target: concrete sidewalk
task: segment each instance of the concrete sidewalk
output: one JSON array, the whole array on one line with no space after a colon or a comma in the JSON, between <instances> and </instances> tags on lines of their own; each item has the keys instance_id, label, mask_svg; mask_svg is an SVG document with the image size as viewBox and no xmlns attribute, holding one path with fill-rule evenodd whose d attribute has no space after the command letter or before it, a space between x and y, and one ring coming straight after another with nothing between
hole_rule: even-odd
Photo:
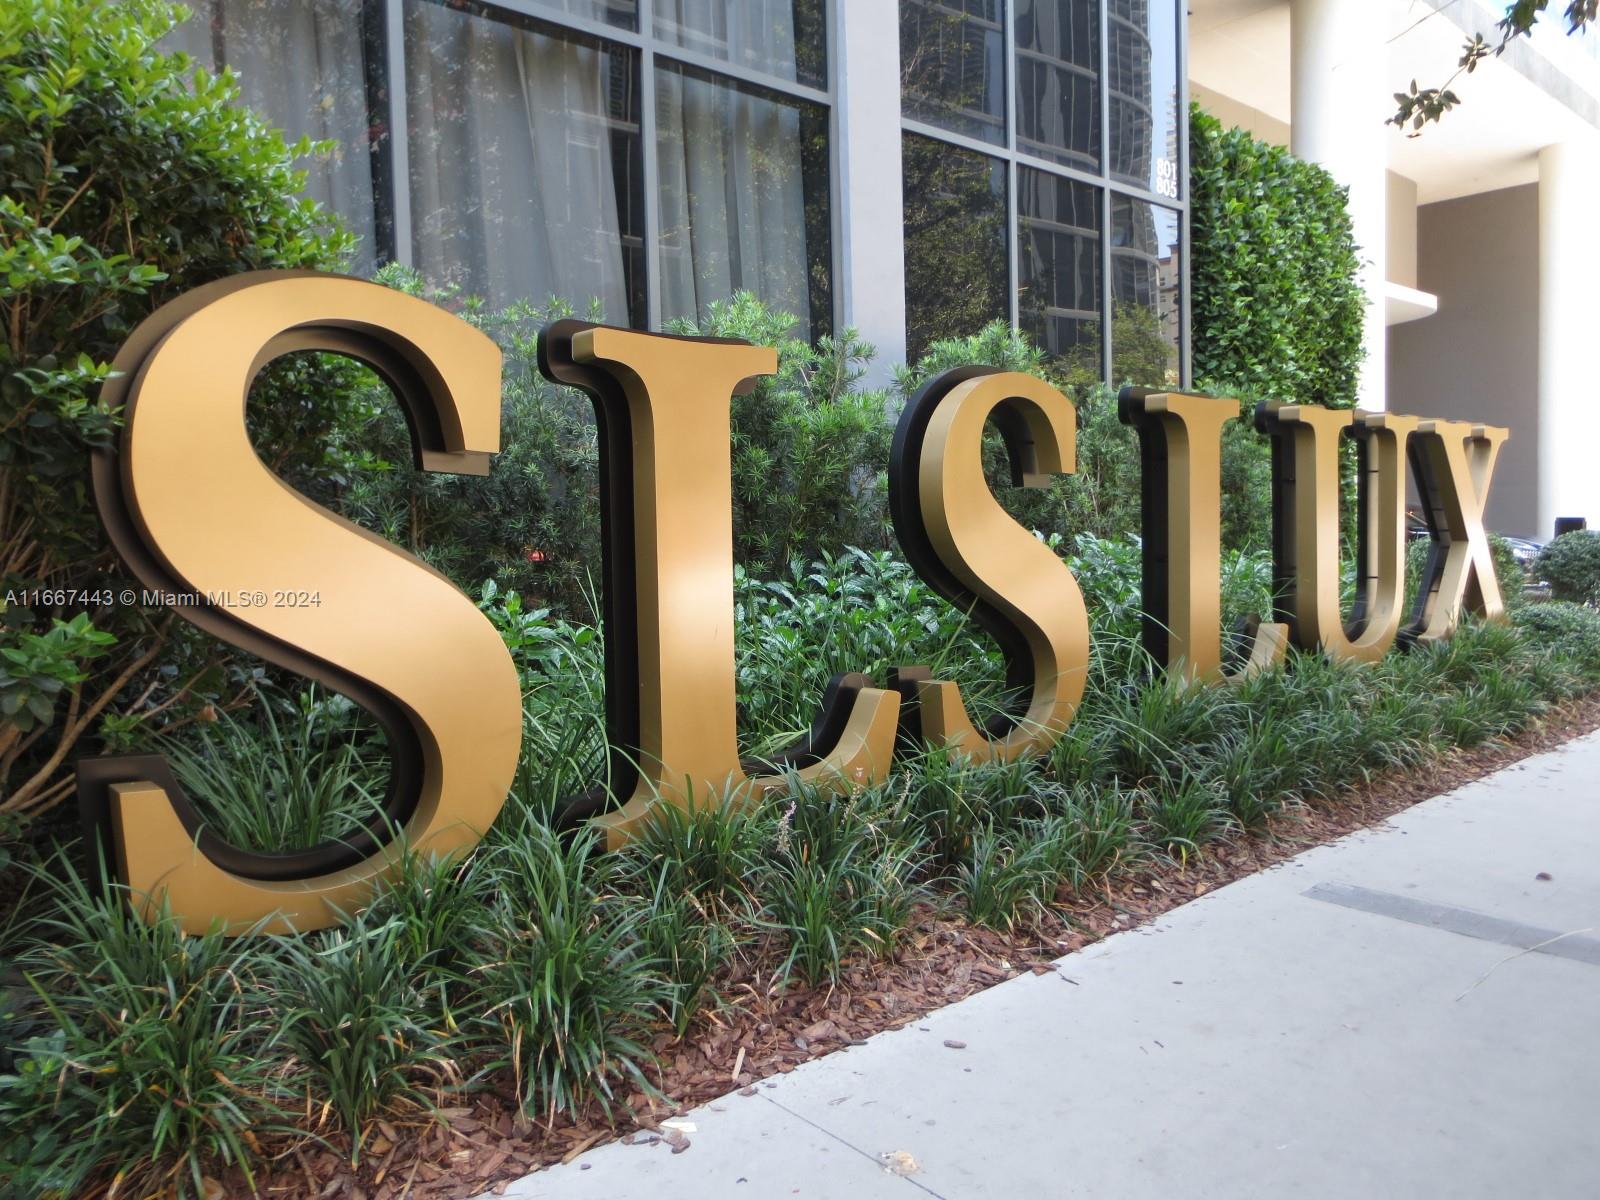
<instances>
[{"instance_id":1,"label":"concrete sidewalk","mask_svg":"<svg viewBox=\"0 0 1600 1200\"><path fill-rule=\"evenodd\" d=\"M505 1195L560 1200L683 1200L910 1197L1296 1197L1600 1197L1600 735L1592 735L1409 810L1380 827L1319 848L1060 960L1057 974L1026 975L761 1085L754 1097L729 1096L695 1111L689 1150L611 1144L513 1185ZM887 1172L880 1156L905 1151L918 1167L905 1177Z\"/></svg>"}]
</instances>

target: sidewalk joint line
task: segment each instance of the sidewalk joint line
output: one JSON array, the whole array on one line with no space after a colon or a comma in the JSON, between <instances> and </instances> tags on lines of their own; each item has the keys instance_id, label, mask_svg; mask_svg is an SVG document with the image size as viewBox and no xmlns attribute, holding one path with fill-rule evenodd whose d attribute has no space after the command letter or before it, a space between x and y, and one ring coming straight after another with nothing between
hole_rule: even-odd
<instances>
[{"instance_id":1,"label":"sidewalk joint line","mask_svg":"<svg viewBox=\"0 0 1600 1200\"><path fill-rule=\"evenodd\" d=\"M879 1155L868 1151L854 1144L825 1126L790 1108L770 1096L761 1097L788 1115L805 1124L850 1150L860 1155L886 1174L894 1174L883 1169L883 1160ZM919 1189L938 1200L948 1200L941 1194L909 1175L898 1175L899 1179Z\"/></svg>"},{"instance_id":2,"label":"sidewalk joint line","mask_svg":"<svg viewBox=\"0 0 1600 1200\"><path fill-rule=\"evenodd\" d=\"M1561 931L1545 929L1460 908L1350 884L1318 883L1301 894L1307 897L1348 908L1511 947L1522 952L1549 955L1600 967L1600 937L1586 936L1588 930Z\"/></svg>"}]
</instances>

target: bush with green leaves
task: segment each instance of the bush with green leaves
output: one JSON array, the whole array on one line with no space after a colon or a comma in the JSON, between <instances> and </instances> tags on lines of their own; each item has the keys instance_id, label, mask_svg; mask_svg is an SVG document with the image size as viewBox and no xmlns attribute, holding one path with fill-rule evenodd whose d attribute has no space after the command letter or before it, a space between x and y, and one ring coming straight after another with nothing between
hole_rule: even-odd
<instances>
[{"instance_id":1,"label":"bush with green leaves","mask_svg":"<svg viewBox=\"0 0 1600 1200\"><path fill-rule=\"evenodd\" d=\"M1536 561L1535 571L1540 579L1550 585L1552 599L1590 605L1600 604L1600 533L1586 530L1565 533L1546 544Z\"/></svg>"},{"instance_id":2,"label":"bush with green leaves","mask_svg":"<svg viewBox=\"0 0 1600 1200\"><path fill-rule=\"evenodd\" d=\"M449 1030L425 1023L426 1008L413 984L408 954L410 932L401 923L355 913L342 925L307 939L285 938L269 963L270 986L283 1008L274 1014L284 1044L306 1073L309 1094L331 1108L348 1139L351 1163L359 1162L370 1122L382 1113L396 1111L403 1103L422 1109L437 1108L462 1075L447 1047Z\"/></svg>"},{"instance_id":3,"label":"bush with green leaves","mask_svg":"<svg viewBox=\"0 0 1600 1200\"><path fill-rule=\"evenodd\" d=\"M523 1112L549 1120L596 1102L609 1112L620 1080L647 1087L641 1067L651 1058L643 1034L668 1011L674 991L638 942L611 890L616 864L602 858L595 833L585 830L566 842L550 830L531 830L517 842L497 846L482 882L495 893L494 925L485 957L475 970L474 1014L465 1025L465 1046L510 1070Z\"/></svg>"},{"instance_id":4,"label":"bush with green leaves","mask_svg":"<svg viewBox=\"0 0 1600 1200\"><path fill-rule=\"evenodd\" d=\"M824 986L906 945L906 932L936 914L1000 928L1025 926L1065 889L1094 889L1162 860L1187 861L1300 805L1326 806L1379 773L1422 766L1450 748L1506 736L1535 720L1549 702L1600 690L1600 610L1556 601L1518 606L1510 624L1467 621L1452 638L1367 664L1336 663L1306 652L1231 687L1185 686L1098 669L1073 723L1043 759L982 766L941 751L904 756L883 784L836 795L797 780L752 810L721 803L661 812L635 846L603 855L592 831L557 837L532 794L515 794L479 851L456 864L403 850L398 875L347 929L294 938L186 938L169 920L147 925L54 867L38 871L30 924L13 919L3 949L29 981L22 1004L6 998L0 1077L0 1168L46 1194L90 1191L120 1168L132 1179L198 1196L197 1173L258 1164L256 1136L279 1127L285 1139L314 1135L355 1158L371 1118L451 1102L459 1087L493 1086L542 1119L616 1105L622 1091L647 1091L654 1047L693 1033L709 1011L737 1000L754 975L772 989ZM593 670L598 639L548 614L499 611L527 679ZM275 753L313 763L323 751L318 726L289 721L267 736ZM542 719L592 727L602 720L598 692L581 680ZM812 607L788 653L818 655L840 627ZM854 609L847 590L799 580L796 601ZM770 703L801 712L814 682L799 675L767 692ZM308 1093L331 1100L331 1120L302 1117ZM236 788L209 802L250 808L259 801ZM274 710L311 711L311 697Z\"/></svg>"},{"instance_id":5,"label":"bush with green leaves","mask_svg":"<svg viewBox=\"0 0 1600 1200\"><path fill-rule=\"evenodd\" d=\"M384 740L369 715L344 696L310 689L293 697L258 687L252 691L253 707L246 713L219 712L213 721L193 723L184 733L154 740L208 829L228 844L265 854L302 850L345 837L380 813L385 789Z\"/></svg>"},{"instance_id":6,"label":"bush with green leaves","mask_svg":"<svg viewBox=\"0 0 1600 1200\"><path fill-rule=\"evenodd\" d=\"M914 881L922 856L917 846L895 838L896 821L884 819L884 794L871 789L841 795L791 775L786 789L772 794L767 802L781 808L772 843L752 879L763 925L780 933L787 951L778 973L786 980L791 974L811 984L836 981L846 958L853 954L882 958L893 951L906 928L916 893Z\"/></svg>"},{"instance_id":7,"label":"bush with green leaves","mask_svg":"<svg viewBox=\"0 0 1600 1200\"><path fill-rule=\"evenodd\" d=\"M1002 505L1024 524L1081 547L1082 536L1125 539L1138 535L1141 523L1140 453L1137 433L1118 418L1117 392L1074 369L1074 363L1051 359L1021 331L1013 330L1005 321L993 321L973 335L936 340L916 363L897 369L895 386L904 403L921 385L945 371L961 366L985 366L1037 376L1074 396L1077 420L1075 472L1055 479L1044 489L1011 488L998 432L991 429L985 443L985 472ZM1251 405L1243 404L1240 420L1229 424L1224 432L1222 463L1224 546L1233 551L1262 550L1270 546L1270 459L1266 445L1250 425Z\"/></svg>"},{"instance_id":8,"label":"bush with green leaves","mask_svg":"<svg viewBox=\"0 0 1600 1200\"><path fill-rule=\"evenodd\" d=\"M739 292L726 301L713 301L703 322L676 324L675 331L703 336L738 338L778 350L778 374L761 378L747 394L733 397L731 414L735 544L738 561L751 571L781 571L794 559L808 560L852 546L872 550L888 547L886 472L893 427L887 411L888 391L860 386L876 351L851 329L820 338L815 344L794 336L797 318L766 306L751 292Z\"/></svg>"},{"instance_id":9,"label":"bush with green leaves","mask_svg":"<svg viewBox=\"0 0 1600 1200\"><path fill-rule=\"evenodd\" d=\"M1190 119L1191 263L1191 329L1194 377L1201 388L1252 402L1267 400L1349 407L1355 403L1366 298L1359 282L1361 248L1354 244L1346 194L1324 167L1295 158L1287 150L1255 139L1247 130L1227 128L1195 105Z\"/></svg>"},{"instance_id":10,"label":"bush with green leaves","mask_svg":"<svg viewBox=\"0 0 1600 1200\"><path fill-rule=\"evenodd\" d=\"M126 335L157 306L192 287L245 271L272 268L339 269L354 244L313 205L297 198L303 180L294 163L313 147L292 146L237 101L233 80L194 74L187 56L163 53L156 45L186 10L159 0L17 0L0 7L0 307L8 333L0 349L0 585L20 600L0 607L0 637L24 654L29 681L11 677L0 693L0 705L25 692L21 706L0 719L0 812L32 817L66 795L72 785L62 769L81 739L108 719L119 734L149 717L177 720L236 685L227 657L166 613L99 601L126 582L101 533L88 486L88 453L117 437L118 417L97 402L100 385ZM348 366L303 354L268 369L255 388L250 414L253 437L265 460L288 472L324 463L326 433L349 418Z\"/></svg>"},{"instance_id":11,"label":"bush with green leaves","mask_svg":"<svg viewBox=\"0 0 1600 1200\"><path fill-rule=\"evenodd\" d=\"M599 445L592 401L582 393L547 381L537 369L537 339L545 323L574 314L571 305L554 301L541 307L522 302L495 311L472 297L432 289L416 271L392 264L379 270L377 281L444 305L497 341L503 353L501 448L487 479L416 471L404 417L375 376L368 374L353 398L367 416L335 430L340 469L305 483L304 490L419 556L466 589L492 578L500 589L573 618L593 617L600 581ZM849 330L812 344L791 335L797 320L743 292L711 305L703 324L677 323L677 332L742 339L778 350L778 372L731 401L735 558L751 569L780 569L795 557L809 558L847 546L886 547L885 474L891 430L884 391L860 387L873 351ZM601 321L606 316L591 304L586 319Z\"/></svg>"},{"instance_id":12,"label":"bush with green leaves","mask_svg":"<svg viewBox=\"0 0 1600 1200\"><path fill-rule=\"evenodd\" d=\"M1510 543L1504 536L1490 532L1488 538L1496 578L1503 601L1508 608L1515 608L1525 601L1528 582L1527 572L1520 563ZM1415 605L1422 578L1433 544L1430 538L1420 537L1411 540L1407 545L1406 566L1406 592L1408 605Z\"/></svg>"},{"instance_id":13,"label":"bush with green leaves","mask_svg":"<svg viewBox=\"0 0 1600 1200\"><path fill-rule=\"evenodd\" d=\"M13 1069L0 1077L0 1176L30 1189L25 1194L66 1197L86 1194L95 1180L118 1174L129 1193L203 1197L203 1178L221 1166L239 1166L249 1178L263 1135L290 1129L294 1087L281 1040L282 1028L260 976L266 957L256 939L184 935L170 915L136 916L123 890L100 894L60 855L34 876L49 902L16 963L34 994L34 1017L48 1029L12 1046Z\"/></svg>"},{"instance_id":14,"label":"bush with green leaves","mask_svg":"<svg viewBox=\"0 0 1600 1200\"><path fill-rule=\"evenodd\" d=\"M675 890L672 883L677 873L672 858L665 858L653 874L653 882L634 904L623 906L618 918L634 926L644 954L653 959L672 990L666 1001L666 1016L680 1038L715 995L714 978L733 956L736 936L708 903L690 890Z\"/></svg>"},{"instance_id":15,"label":"bush with green leaves","mask_svg":"<svg viewBox=\"0 0 1600 1200\"><path fill-rule=\"evenodd\" d=\"M1583 690L1582 685L1600 681L1600 611L1592 607L1559 601L1525 605L1513 613L1512 621L1532 645L1574 672L1576 680L1575 692Z\"/></svg>"},{"instance_id":16,"label":"bush with green leaves","mask_svg":"<svg viewBox=\"0 0 1600 1200\"><path fill-rule=\"evenodd\" d=\"M600 581L598 442L592 403L584 393L549 382L537 369L537 336L547 322L574 315L570 306L554 301L541 307L525 302L491 310L478 299L431 288L416 270L391 264L378 270L375 281L444 306L493 339L502 350L501 449L487 478L421 471L413 465L410 433L403 413L376 375L366 372L352 396L365 415L334 430L332 450L339 468L299 482L303 490L346 517L400 545L468 590L494 579L499 590L575 617L591 616ZM584 315L597 321L605 315L596 309Z\"/></svg>"}]
</instances>

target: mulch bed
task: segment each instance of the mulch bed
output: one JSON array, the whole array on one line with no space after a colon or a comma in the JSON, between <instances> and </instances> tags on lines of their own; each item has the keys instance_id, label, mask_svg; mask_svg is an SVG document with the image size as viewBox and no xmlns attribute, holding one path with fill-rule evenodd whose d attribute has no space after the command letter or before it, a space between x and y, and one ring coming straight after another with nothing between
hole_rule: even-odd
<instances>
[{"instance_id":1,"label":"mulch bed","mask_svg":"<svg viewBox=\"0 0 1600 1200\"><path fill-rule=\"evenodd\" d=\"M257 1176L258 1194L288 1200L396 1200L501 1194L512 1181L542 1167L570 1161L589 1148L610 1140L666 1143L675 1154L691 1149L692 1139L659 1123L736 1089L751 1095L760 1081L895 1027L1027 971L1050 972L1052 960L1110 935L1137 926L1216 888L1356 830L1600 726L1600 696L1554 709L1516 739L1449 754L1410 774L1384 776L1335 800L1281 815L1258 835L1214 844L1188 863L1154 862L1090 895L1061 894L1036 925L1007 934L979 928L923 910L892 961L852 965L835 986L774 991L769 985L771 964L744 964L719 984L728 1006L699 1018L682 1040L664 1034L653 1046L661 1063L650 1075L666 1100L635 1092L610 1123L598 1111L546 1125L518 1119L512 1094L504 1083L416 1123L380 1122L363 1163L357 1170L331 1152L300 1148ZM248 1195L243 1180L233 1176L218 1187L217 1196Z\"/></svg>"}]
</instances>

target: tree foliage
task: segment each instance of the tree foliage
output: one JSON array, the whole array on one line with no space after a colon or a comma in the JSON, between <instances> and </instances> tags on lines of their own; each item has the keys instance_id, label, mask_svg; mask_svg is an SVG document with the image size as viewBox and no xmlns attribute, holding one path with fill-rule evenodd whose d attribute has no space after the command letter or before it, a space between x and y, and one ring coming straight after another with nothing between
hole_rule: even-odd
<instances>
[{"instance_id":1,"label":"tree foliage","mask_svg":"<svg viewBox=\"0 0 1600 1200\"><path fill-rule=\"evenodd\" d=\"M1554 599L1594 605L1600 604L1600 534L1586 529L1562 534L1544 547L1537 561L1536 570L1539 577L1550 584Z\"/></svg>"},{"instance_id":2,"label":"tree foliage","mask_svg":"<svg viewBox=\"0 0 1600 1200\"><path fill-rule=\"evenodd\" d=\"M294 160L313 149L307 142L292 147L237 101L234 80L193 71L187 56L161 53L156 44L186 10L157 0L14 0L0 7L0 318L0 635L8 664L0 680L0 814L27 815L65 794L71 781L60 772L80 738L98 728L124 729L158 712L167 720L229 684L217 653L164 616L113 599L125 583L101 535L88 484L88 453L116 437L119 416L98 404L97 391L126 335L159 304L197 285L250 269L339 267L352 245L312 203L296 198L303 182ZM322 455L323 435L343 418L344 390L326 384L345 367L304 356L267 372L258 385L252 423L262 455L278 469L292 469Z\"/></svg>"},{"instance_id":3,"label":"tree foliage","mask_svg":"<svg viewBox=\"0 0 1600 1200\"><path fill-rule=\"evenodd\" d=\"M1495 24L1499 35L1497 42L1477 31L1464 42L1456 70L1442 85L1420 88L1415 79L1411 80L1408 91L1394 94L1396 112L1386 123L1411 129L1409 136L1418 136L1426 124L1439 121L1443 115L1461 103L1460 97L1450 88L1462 75L1474 73L1477 67L1490 57L1498 57L1518 38L1531 36L1537 24L1550 8L1549 0L1513 0L1506 8L1506 15ZM1567 0L1564 11L1568 35L1587 33L1600 21L1600 0Z\"/></svg>"},{"instance_id":4,"label":"tree foliage","mask_svg":"<svg viewBox=\"0 0 1600 1200\"><path fill-rule=\"evenodd\" d=\"M1191 118L1192 343L1194 376L1201 387L1252 402L1269 399L1341 407L1353 406L1360 362L1365 298L1357 278L1360 265L1347 207L1347 193L1322 166L1297 160L1285 150L1254 139L1246 130L1226 128L1196 107Z\"/></svg>"}]
</instances>

